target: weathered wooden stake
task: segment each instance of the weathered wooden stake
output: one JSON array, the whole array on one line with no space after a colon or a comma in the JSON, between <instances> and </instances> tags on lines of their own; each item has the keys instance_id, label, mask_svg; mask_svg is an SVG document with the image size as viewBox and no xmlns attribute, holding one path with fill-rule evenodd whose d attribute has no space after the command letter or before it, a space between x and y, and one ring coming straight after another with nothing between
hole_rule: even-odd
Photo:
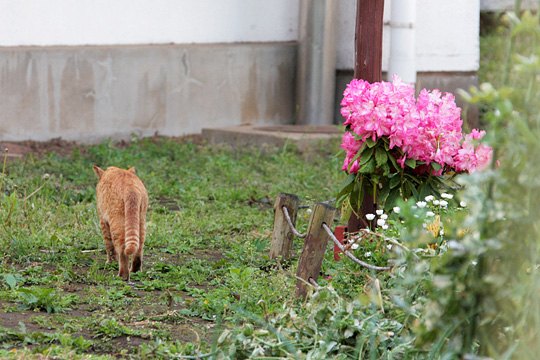
<instances>
[{"instance_id":1,"label":"weathered wooden stake","mask_svg":"<svg viewBox=\"0 0 540 360\"><path fill-rule=\"evenodd\" d=\"M283 213L282 207L285 206L287 209L293 225L295 225L300 199L295 195L282 193L277 196L274 206L275 217L274 218L274 226L269 257L272 259L279 258L287 260L290 259L294 235Z\"/></svg>"},{"instance_id":2,"label":"weathered wooden stake","mask_svg":"<svg viewBox=\"0 0 540 360\"><path fill-rule=\"evenodd\" d=\"M298 266L297 275L298 279L296 287L296 297L306 297L307 293L307 288L310 278L317 281L322 265L322 263L329 238L328 235L322 226L323 222L332 227L332 225L336 209L329 205L324 203L317 203L314 208L309 222L307 234Z\"/></svg>"}]
</instances>

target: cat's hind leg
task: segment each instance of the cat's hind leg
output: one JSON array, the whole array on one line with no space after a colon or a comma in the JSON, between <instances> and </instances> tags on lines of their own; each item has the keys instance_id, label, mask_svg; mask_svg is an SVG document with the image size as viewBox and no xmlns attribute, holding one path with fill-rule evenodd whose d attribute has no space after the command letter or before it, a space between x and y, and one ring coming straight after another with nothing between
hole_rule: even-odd
<instances>
[{"instance_id":1,"label":"cat's hind leg","mask_svg":"<svg viewBox=\"0 0 540 360\"><path fill-rule=\"evenodd\" d=\"M139 246L138 250L133 256L131 270L133 272L137 272L141 270L142 268L142 263L144 247L145 237L145 221L144 217L142 217L141 226L140 224L139 233Z\"/></svg>"},{"instance_id":2,"label":"cat's hind leg","mask_svg":"<svg viewBox=\"0 0 540 360\"><path fill-rule=\"evenodd\" d=\"M115 260L116 260L116 254L114 246L112 239L110 228L108 223L102 219L100 219L100 225L102 232L105 246L107 255L107 263L109 263Z\"/></svg>"},{"instance_id":3,"label":"cat's hind leg","mask_svg":"<svg viewBox=\"0 0 540 360\"><path fill-rule=\"evenodd\" d=\"M130 274L129 265L129 256L126 255L123 250L124 245L124 241L115 241L115 244L121 245L116 247L116 252L118 255L119 270L118 274L123 280L128 281L129 281Z\"/></svg>"}]
</instances>

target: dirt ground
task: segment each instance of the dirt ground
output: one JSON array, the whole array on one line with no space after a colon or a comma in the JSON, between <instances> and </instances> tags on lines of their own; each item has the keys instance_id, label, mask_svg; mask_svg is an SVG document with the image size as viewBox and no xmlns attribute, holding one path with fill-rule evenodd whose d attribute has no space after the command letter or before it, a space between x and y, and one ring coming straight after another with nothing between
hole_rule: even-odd
<instances>
[{"instance_id":1,"label":"dirt ground","mask_svg":"<svg viewBox=\"0 0 540 360\"><path fill-rule=\"evenodd\" d=\"M44 155L51 152L60 154L61 155L69 155L76 147L80 147L80 145L76 143L59 139L54 139L46 142L27 141L19 142L0 142L0 148L8 159L15 159L20 158L28 154Z\"/></svg>"},{"instance_id":2,"label":"dirt ground","mask_svg":"<svg viewBox=\"0 0 540 360\"><path fill-rule=\"evenodd\" d=\"M43 142L27 140L28 141L14 142L0 141L0 148L2 155L2 159L5 155L9 160L24 157L25 155L32 154L39 156L45 155L49 153L55 153L62 156L66 156L72 154L73 150L77 148L84 153L86 146L73 141L69 141L58 138ZM189 135L173 138L180 143L185 142L191 142L197 144L204 144L203 136L196 134L198 135ZM129 142L121 140L115 143L115 145L120 148L127 146ZM150 139L158 139L161 137L157 135Z\"/></svg>"}]
</instances>

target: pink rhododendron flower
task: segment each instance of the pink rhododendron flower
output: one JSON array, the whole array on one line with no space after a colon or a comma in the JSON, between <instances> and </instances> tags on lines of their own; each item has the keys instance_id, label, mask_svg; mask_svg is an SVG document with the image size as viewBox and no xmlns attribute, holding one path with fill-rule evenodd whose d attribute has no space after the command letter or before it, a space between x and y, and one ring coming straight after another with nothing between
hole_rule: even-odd
<instances>
[{"instance_id":1,"label":"pink rhododendron flower","mask_svg":"<svg viewBox=\"0 0 540 360\"><path fill-rule=\"evenodd\" d=\"M396 75L391 82L377 82L371 84L363 80L354 79L347 85L341 105L341 114L345 119L344 124L351 133L347 132L343 138L342 147L347 153L342 169L353 174L359 170L359 160L350 163L364 142L369 138L375 141L382 138L388 138L390 149L399 149L403 155L396 160L404 169L407 158L422 162L428 166L419 167L416 171L429 171L435 175L442 175L444 171L471 172L486 167L492 156L491 147L482 144L474 145L485 136L485 131L475 130L464 136L462 130L461 108L457 107L453 95L435 90L430 91L423 89L416 98L413 86L403 83ZM439 164L441 169L435 172L429 165L433 163Z\"/></svg>"},{"instance_id":2,"label":"pink rhododendron flower","mask_svg":"<svg viewBox=\"0 0 540 360\"><path fill-rule=\"evenodd\" d=\"M351 133L345 132L343 136L341 147L346 151L346 157L343 165L342 170L346 171L350 173L356 173L359 169L359 163L356 159L351 165L351 161L354 157L358 151L362 144L361 142L357 141Z\"/></svg>"}]
</instances>

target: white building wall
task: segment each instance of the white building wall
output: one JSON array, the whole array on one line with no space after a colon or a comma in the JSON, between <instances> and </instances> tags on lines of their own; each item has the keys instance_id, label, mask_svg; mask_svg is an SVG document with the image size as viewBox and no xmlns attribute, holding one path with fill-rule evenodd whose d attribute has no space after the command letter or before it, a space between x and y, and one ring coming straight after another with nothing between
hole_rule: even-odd
<instances>
[{"instance_id":1,"label":"white building wall","mask_svg":"<svg viewBox=\"0 0 540 360\"><path fill-rule=\"evenodd\" d=\"M479 65L479 6L480 0L417 0L416 39L417 70L422 72L441 71L447 72L476 71ZM356 0L339 0L338 17L338 38L337 69L353 69L354 61L354 41L356 6ZM383 71L387 70L390 40L388 25L385 25L383 35ZM384 18L386 24L390 19L391 0L385 0L385 9Z\"/></svg>"},{"instance_id":2,"label":"white building wall","mask_svg":"<svg viewBox=\"0 0 540 360\"><path fill-rule=\"evenodd\" d=\"M297 52L299 0L0 0L0 140L45 140L57 137L82 141L92 141L111 136L126 137L135 132L144 136L155 133L174 136L200 132L201 128L242 124L272 125L294 123L296 113L295 82L297 74ZM478 42L479 0L417 0L416 45L417 69L437 82L426 83L425 77L416 83L426 87L446 88L441 73L463 76L465 86L475 79L479 56ZM345 83L350 80L354 61L354 41L356 0L330 0L337 2L337 65L338 73L336 97L339 101ZM387 68L390 30L385 29L383 51L383 71ZM385 0L385 16L388 21L392 0Z\"/></svg>"},{"instance_id":3,"label":"white building wall","mask_svg":"<svg viewBox=\"0 0 540 360\"><path fill-rule=\"evenodd\" d=\"M0 46L101 45L124 44L210 43L292 41L297 40L298 0L0 0Z\"/></svg>"},{"instance_id":4,"label":"white building wall","mask_svg":"<svg viewBox=\"0 0 540 360\"><path fill-rule=\"evenodd\" d=\"M298 34L298 0L93 0L0 0L0 46L100 45L133 44L264 42L296 41ZM417 65L419 71L475 71L478 67L479 52L478 41L478 19L480 0L417 0ZM337 69L352 69L354 61L354 38L356 7L356 0L338 0L337 33ZM389 29L385 25L383 70L388 67ZM391 1L385 0L385 21L389 20Z\"/></svg>"}]
</instances>

